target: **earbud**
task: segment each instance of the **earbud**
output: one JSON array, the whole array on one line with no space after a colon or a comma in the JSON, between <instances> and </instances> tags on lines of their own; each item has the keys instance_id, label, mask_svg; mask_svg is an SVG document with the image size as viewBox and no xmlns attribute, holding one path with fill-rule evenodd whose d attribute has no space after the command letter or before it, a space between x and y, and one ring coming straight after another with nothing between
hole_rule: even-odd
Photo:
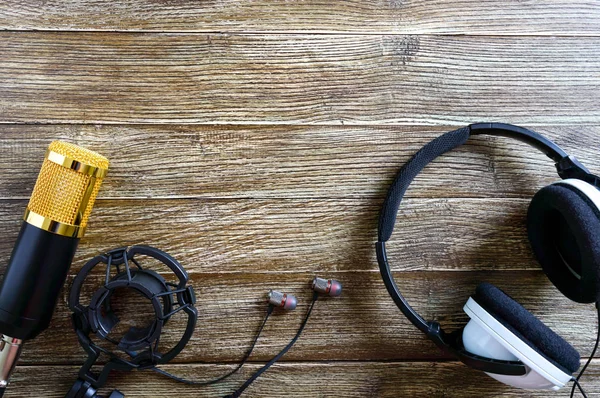
<instances>
[{"instance_id":1,"label":"earbud","mask_svg":"<svg viewBox=\"0 0 600 398\"><path fill-rule=\"evenodd\" d=\"M257 371L239 388L232 394L224 398L235 398L240 397L244 390L281 358L296 342L299 338L306 325L320 294L326 294L333 297L341 295L342 289L341 283L335 280L331 280L315 277L312 282L311 287L314 292L312 295L312 299L305 317L294 338L274 357L270 361ZM292 310L296 308L297 302L296 298L292 295L287 294L272 290L268 294L268 301L269 305L267 313L267 319L275 307L279 307L288 310ZM247 360L251 352L250 351L246 357Z\"/></svg>"},{"instance_id":2,"label":"earbud","mask_svg":"<svg viewBox=\"0 0 600 398\"><path fill-rule=\"evenodd\" d=\"M336 297L341 295L342 291L342 286L340 282L335 280L329 280L317 277L315 277L312 282L312 290L319 293L328 295L332 297Z\"/></svg>"},{"instance_id":3,"label":"earbud","mask_svg":"<svg viewBox=\"0 0 600 398\"><path fill-rule=\"evenodd\" d=\"M297 305L297 301L296 297L290 294L282 293L278 291L271 290L268 294L268 303L273 306L282 308L286 310L294 310Z\"/></svg>"}]
</instances>

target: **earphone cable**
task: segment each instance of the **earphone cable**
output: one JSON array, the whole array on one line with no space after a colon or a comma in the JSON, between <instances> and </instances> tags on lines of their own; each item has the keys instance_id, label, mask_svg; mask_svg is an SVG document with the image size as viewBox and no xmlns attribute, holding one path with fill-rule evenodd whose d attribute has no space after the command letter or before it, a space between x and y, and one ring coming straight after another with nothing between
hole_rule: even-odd
<instances>
[{"instance_id":1,"label":"earphone cable","mask_svg":"<svg viewBox=\"0 0 600 398\"><path fill-rule=\"evenodd\" d=\"M597 335L595 344L593 349L588 359L582 369L577 376L577 377L572 379L573 384L570 397L573 398L576 386L580 390L581 394L585 397L587 397L584 391L579 382L580 379L591 362L594 357L600 343L600 302L596 302L597 316Z\"/></svg>"},{"instance_id":2,"label":"earphone cable","mask_svg":"<svg viewBox=\"0 0 600 398\"><path fill-rule=\"evenodd\" d=\"M191 380L179 377L159 368L155 367L152 368L155 372L179 382L191 385L205 386L217 383L229 377L238 371L247 361L251 355L260 336L268 320L274 309L274 305L268 305L267 312L265 317L249 349L239 364L233 369L227 373L214 379L208 380Z\"/></svg>"},{"instance_id":3,"label":"earphone cable","mask_svg":"<svg viewBox=\"0 0 600 398\"><path fill-rule=\"evenodd\" d=\"M573 378L572 380L573 382L573 386L571 394L571 397L573 397L575 387L579 387L578 388L584 398L587 398L587 396L585 392L581 386L577 378Z\"/></svg>"},{"instance_id":4,"label":"earphone cable","mask_svg":"<svg viewBox=\"0 0 600 398\"><path fill-rule=\"evenodd\" d=\"M276 362L287 353L296 342L299 338L307 323L312 311L315 304L318 298L318 293L314 292L311 304L305 317L298 331L292 340L280 352L261 368L252 375L240 388L230 395L228 395L224 398L238 398L246 388L250 386L257 378L267 370Z\"/></svg>"}]
</instances>

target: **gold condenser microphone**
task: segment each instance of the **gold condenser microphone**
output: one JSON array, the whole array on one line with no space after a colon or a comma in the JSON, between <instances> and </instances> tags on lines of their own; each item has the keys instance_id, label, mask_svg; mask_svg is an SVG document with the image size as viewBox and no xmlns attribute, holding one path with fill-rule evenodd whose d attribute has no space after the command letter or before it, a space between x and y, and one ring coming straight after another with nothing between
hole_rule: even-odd
<instances>
[{"instance_id":1,"label":"gold condenser microphone","mask_svg":"<svg viewBox=\"0 0 600 398\"><path fill-rule=\"evenodd\" d=\"M80 238L84 235L90 214L102 182L108 171L109 161L102 155L70 143L55 141L50 144L24 216L24 220L0 287L0 396L2 396L20 353L23 341L32 339L48 327L61 289L65 281Z\"/></svg>"}]
</instances>

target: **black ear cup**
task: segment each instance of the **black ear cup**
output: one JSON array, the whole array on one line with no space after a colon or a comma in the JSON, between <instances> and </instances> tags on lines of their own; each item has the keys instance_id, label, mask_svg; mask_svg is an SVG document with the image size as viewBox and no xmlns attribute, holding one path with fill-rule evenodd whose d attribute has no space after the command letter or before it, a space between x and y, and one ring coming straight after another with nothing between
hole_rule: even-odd
<instances>
[{"instance_id":1,"label":"black ear cup","mask_svg":"<svg viewBox=\"0 0 600 398\"><path fill-rule=\"evenodd\" d=\"M580 355L571 345L503 291L489 283L482 283L477 287L475 295L471 297L482 307L504 326L537 352L566 373L573 374L580 366Z\"/></svg>"},{"instance_id":2,"label":"black ear cup","mask_svg":"<svg viewBox=\"0 0 600 398\"><path fill-rule=\"evenodd\" d=\"M563 183L559 183L542 188L533 198L529 207L527 218L528 235L534 253L542 268L552 283L569 299L582 303L592 303L597 301L600 297L600 211L588 197L576 188Z\"/></svg>"}]
</instances>

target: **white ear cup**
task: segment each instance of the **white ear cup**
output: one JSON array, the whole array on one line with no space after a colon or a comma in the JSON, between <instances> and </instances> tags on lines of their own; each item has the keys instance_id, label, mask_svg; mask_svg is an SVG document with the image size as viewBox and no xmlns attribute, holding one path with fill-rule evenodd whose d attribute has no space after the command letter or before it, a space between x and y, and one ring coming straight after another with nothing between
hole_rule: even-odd
<instances>
[{"instance_id":1,"label":"white ear cup","mask_svg":"<svg viewBox=\"0 0 600 398\"><path fill-rule=\"evenodd\" d=\"M480 325L474 321L468 322L463 331L463 345L467 351L483 357L501 360L512 361L518 361L519 359L514 355Z\"/></svg>"},{"instance_id":2,"label":"white ear cup","mask_svg":"<svg viewBox=\"0 0 600 398\"><path fill-rule=\"evenodd\" d=\"M528 373L521 376L511 376L487 373L491 377L503 383L514 387L526 389L550 389L557 390L569 382L573 376L564 372L532 348L507 328L481 306L471 297L462 309L471 318L463 332L463 344L466 350L474 354L489 358L503 360L519 360L525 364Z\"/></svg>"}]
</instances>

